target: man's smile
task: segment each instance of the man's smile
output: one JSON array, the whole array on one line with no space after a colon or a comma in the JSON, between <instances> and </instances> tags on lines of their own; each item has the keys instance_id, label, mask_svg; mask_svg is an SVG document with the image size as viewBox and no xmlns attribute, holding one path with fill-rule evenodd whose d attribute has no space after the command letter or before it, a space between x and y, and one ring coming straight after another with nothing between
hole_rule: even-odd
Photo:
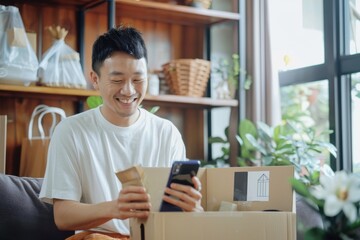
<instances>
[{"instance_id":1,"label":"man's smile","mask_svg":"<svg viewBox=\"0 0 360 240\"><path fill-rule=\"evenodd\" d=\"M137 97L124 98L116 97L115 99L120 102L123 103L128 104L133 102L137 100Z\"/></svg>"}]
</instances>

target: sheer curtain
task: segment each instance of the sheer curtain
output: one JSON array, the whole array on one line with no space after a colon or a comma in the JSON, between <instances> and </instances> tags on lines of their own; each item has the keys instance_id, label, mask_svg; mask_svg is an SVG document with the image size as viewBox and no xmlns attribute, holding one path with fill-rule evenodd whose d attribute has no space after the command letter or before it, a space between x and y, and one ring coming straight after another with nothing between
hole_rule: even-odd
<instances>
[{"instance_id":1,"label":"sheer curtain","mask_svg":"<svg viewBox=\"0 0 360 240\"><path fill-rule=\"evenodd\" d=\"M250 74L253 80L251 87L247 92L246 97L247 103L246 114L247 118L255 122L260 121L264 122L271 126L279 124L281 120L280 90L277 72L272 63L270 29L269 4L269 0L255 0L251 1L247 1L247 31L247 58L248 74Z\"/></svg>"}]
</instances>

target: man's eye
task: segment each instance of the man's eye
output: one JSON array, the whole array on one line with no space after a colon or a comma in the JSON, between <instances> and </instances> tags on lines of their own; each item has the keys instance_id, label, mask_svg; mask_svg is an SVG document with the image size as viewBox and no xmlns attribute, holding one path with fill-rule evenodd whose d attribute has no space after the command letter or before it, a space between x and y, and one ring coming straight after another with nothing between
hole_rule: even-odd
<instances>
[{"instance_id":1,"label":"man's eye","mask_svg":"<svg viewBox=\"0 0 360 240\"><path fill-rule=\"evenodd\" d=\"M112 83L117 84L119 84L123 82L122 80L112 80Z\"/></svg>"},{"instance_id":2,"label":"man's eye","mask_svg":"<svg viewBox=\"0 0 360 240\"><path fill-rule=\"evenodd\" d=\"M144 79L135 79L133 80L135 83L139 83L144 81Z\"/></svg>"}]
</instances>

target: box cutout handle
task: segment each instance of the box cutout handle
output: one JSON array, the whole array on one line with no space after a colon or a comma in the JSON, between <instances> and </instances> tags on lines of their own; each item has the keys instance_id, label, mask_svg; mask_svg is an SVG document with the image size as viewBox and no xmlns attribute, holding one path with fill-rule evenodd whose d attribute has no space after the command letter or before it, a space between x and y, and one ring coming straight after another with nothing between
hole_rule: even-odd
<instances>
[{"instance_id":1,"label":"box cutout handle","mask_svg":"<svg viewBox=\"0 0 360 240\"><path fill-rule=\"evenodd\" d=\"M145 233L144 228L144 224L141 224L140 226L141 240L145 240Z\"/></svg>"}]
</instances>

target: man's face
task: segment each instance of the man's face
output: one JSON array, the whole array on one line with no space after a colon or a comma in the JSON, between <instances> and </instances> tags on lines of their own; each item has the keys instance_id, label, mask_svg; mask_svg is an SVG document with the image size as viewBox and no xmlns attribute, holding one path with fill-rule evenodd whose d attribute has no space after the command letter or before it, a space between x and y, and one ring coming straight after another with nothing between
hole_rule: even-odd
<instances>
[{"instance_id":1,"label":"man's face","mask_svg":"<svg viewBox=\"0 0 360 240\"><path fill-rule=\"evenodd\" d=\"M145 96L147 87L147 67L145 58L140 59L136 59L130 55L120 52L116 52L110 57L106 59L100 69L100 76L93 72L91 74L91 78L96 89L99 90L103 100L103 107L101 108L101 112L107 120L116 125L123 126L128 126L135 122L139 115L138 108Z\"/></svg>"}]
</instances>

